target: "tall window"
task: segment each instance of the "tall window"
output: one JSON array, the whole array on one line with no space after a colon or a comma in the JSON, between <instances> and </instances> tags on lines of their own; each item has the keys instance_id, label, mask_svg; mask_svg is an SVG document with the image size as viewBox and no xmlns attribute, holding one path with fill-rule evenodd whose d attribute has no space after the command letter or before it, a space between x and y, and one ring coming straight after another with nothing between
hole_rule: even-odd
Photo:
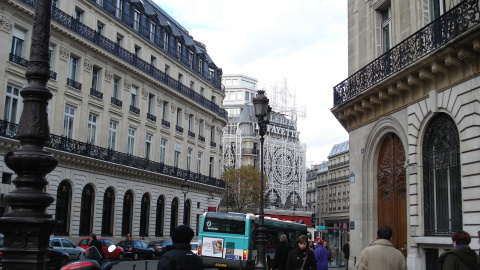
<instances>
[{"instance_id":1,"label":"tall window","mask_svg":"<svg viewBox=\"0 0 480 270\"><path fill-rule=\"evenodd\" d=\"M202 118L199 123L199 136L204 136L204 121Z\"/></svg>"},{"instance_id":2,"label":"tall window","mask_svg":"<svg viewBox=\"0 0 480 270\"><path fill-rule=\"evenodd\" d=\"M115 6L115 14L117 18L122 18L123 8L123 0L114 0Z\"/></svg>"},{"instance_id":3,"label":"tall window","mask_svg":"<svg viewBox=\"0 0 480 270\"><path fill-rule=\"evenodd\" d=\"M75 110L75 108L69 105L65 105L64 123L63 132L63 136L67 138L73 138L74 130Z\"/></svg>"},{"instance_id":4,"label":"tall window","mask_svg":"<svg viewBox=\"0 0 480 270\"><path fill-rule=\"evenodd\" d=\"M176 121L176 125L180 127L182 126L182 110L181 108L177 108L177 114Z\"/></svg>"},{"instance_id":5,"label":"tall window","mask_svg":"<svg viewBox=\"0 0 480 270\"><path fill-rule=\"evenodd\" d=\"M127 144L127 154L133 155L134 154L134 150L135 136L136 129L132 127L129 127L128 131Z\"/></svg>"},{"instance_id":6,"label":"tall window","mask_svg":"<svg viewBox=\"0 0 480 270\"><path fill-rule=\"evenodd\" d=\"M74 19L76 19L78 21L83 23L84 11L77 7L75 7L74 14Z\"/></svg>"},{"instance_id":7,"label":"tall window","mask_svg":"<svg viewBox=\"0 0 480 270\"><path fill-rule=\"evenodd\" d=\"M179 168L179 163L181 151L181 144L175 143L174 161L174 166L175 168Z\"/></svg>"},{"instance_id":8,"label":"tall window","mask_svg":"<svg viewBox=\"0 0 480 270\"><path fill-rule=\"evenodd\" d=\"M87 127L87 143L94 144L96 144L96 138L97 120L97 115L90 113L89 114L89 115Z\"/></svg>"},{"instance_id":9,"label":"tall window","mask_svg":"<svg viewBox=\"0 0 480 270\"><path fill-rule=\"evenodd\" d=\"M111 150L116 150L116 146L117 130L117 122L111 121L110 121L109 125L108 144L108 148L113 149Z\"/></svg>"},{"instance_id":10,"label":"tall window","mask_svg":"<svg viewBox=\"0 0 480 270\"><path fill-rule=\"evenodd\" d=\"M392 30L391 24L392 20L391 15L391 8L389 5L388 7L381 11L382 21L382 46L383 52L387 52L391 47L391 28Z\"/></svg>"},{"instance_id":11,"label":"tall window","mask_svg":"<svg viewBox=\"0 0 480 270\"><path fill-rule=\"evenodd\" d=\"M113 80L112 97L116 99L119 99L120 79L119 77L115 76L114 76Z\"/></svg>"},{"instance_id":12,"label":"tall window","mask_svg":"<svg viewBox=\"0 0 480 270\"><path fill-rule=\"evenodd\" d=\"M124 41L123 37L124 39L123 35L122 35L118 33L117 32L116 43L118 46L122 46L123 48L123 39Z\"/></svg>"},{"instance_id":13,"label":"tall window","mask_svg":"<svg viewBox=\"0 0 480 270\"><path fill-rule=\"evenodd\" d=\"M169 43L169 35L166 31L164 34L163 50L164 49L166 51L168 51Z\"/></svg>"},{"instance_id":14,"label":"tall window","mask_svg":"<svg viewBox=\"0 0 480 270\"><path fill-rule=\"evenodd\" d=\"M52 7L54 7L58 8L59 6L59 0L52 0Z\"/></svg>"},{"instance_id":15,"label":"tall window","mask_svg":"<svg viewBox=\"0 0 480 270\"><path fill-rule=\"evenodd\" d=\"M58 186L56 201L55 220L59 221L58 226L56 232L55 230L55 235L69 235L71 213L72 193L72 189L71 185L68 181L64 180Z\"/></svg>"},{"instance_id":16,"label":"tall window","mask_svg":"<svg viewBox=\"0 0 480 270\"><path fill-rule=\"evenodd\" d=\"M80 217L80 221L79 236L87 236L92 232L94 204L95 200L94 189L92 185L89 184L84 187L82 194L81 200Z\"/></svg>"},{"instance_id":17,"label":"tall window","mask_svg":"<svg viewBox=\"0 0 480 270\"><path fill-rule=\"evenodd\" d=\"M108 187L110 188L107 188L104 194L103 203L102 224L102 230L101 232L102 236L112 236L113 234L113 220L115 207L115 195L114 191L112 187Z\"/></svg>"},{"instance_id":18,"label":"tall window","mask_svg":"<svg viewBox=\"0 0 480 270\"><path fill-rule=\"evenodd\" d=\"M154 99L155 101L154 97L155 97L154 95L149 93L148 96L148 104L147 113L152 114L153 114L154 104Z\"/></svg>"},{"instance_id":19,"label":"tall window","mask_svg":"<svg viewBox=\"0 0 480 270\"><path fill-rule=\"evenodd\" d=\"M148 236L149 224L149 220L150 214L149 216L150 210L150 196L146 193L145 193L142 198L141 204L140 215L140 224L139 235L142 236Z\"/></svg>"},{"instance_id":20,"label":"tall window","mask_svg":"<svg viewBox=\"0 0 480 270\"><path fill-rule=\"evenodd\" d=\"M214 158L212 157L210 157L209 168L209 176L211 177L213 176L214 164Z\"/></svg>"},{"instance_id":21,"label":"tall window","mask_svg":"<svg viewBox=\"0 0 480 270\"><path fill-rule=\"evenodd\" d=\"M189 51L189 58L188 60L190 69L191 68L193 68L193 64L194 54L192 51Z\"/></svg>"},{"instance_id":22,"label":"tall window","mask_svg":"<svg viewBox=\"0 0 480 270\"><path fill-rule=\"evenodd\" d=\"M199 59L198 64L198 72L201 74L203 74L203 60L201 59Z\"/></svg>"},{"instance_id":23,"label":"tall window","mask_svg":"<svg viewBox=\"0 0 480 270\"><path fill-rule=\"evenodd\" d=\"M164 228L163 230L164 225L165 205L165 200L163 196L160 196L157 201L156 217L155 230L155 236L158 237L163 236Z\"/></svg>"},{"instance_id":24,"label":"tall window","mask_svg":"<svg viewBox=\"0 0 480 270\"><path fill-rule=\"evenodd\" d=\"M97 21L97 33L102 34L103 36L104 32L104 27L105 27L104 23Z\"/></svg>"},{"instance_id":25,"label":"tall window","mask_svg":"<svg viewBox=\"0 0 480 270\"><path fill-rule=\"evenodd\" d=\"M179 42L177 42L177 58L180 59L182 55L182 44Z\"/></svg>"},{"instance_id":26,"label":"tall window","mask_svg":"<svg viewBox=\"0 0 480 270\"><path fill-rule=\"evenodd\" d=\"M69 67L69 76L68 78L75 81L77 80L77 66L78 58L73 56L70 56Z\"/></svg>"},{"instance_id":27,"label":"tall window","mask_svg":"<svg viewBox=\"0 0 480 270\"><path fill-rule=\"evenodd\" d=\"M103 6L103 0L96 0L96 3L99 5Z\"/></svg>"},{"instance_id":28,"label":"tall window","mask_svg":"<svg viewBox=\"0 0 480 270\"><path fill-rule=\"evenodd\" d=\"M132 226L133 206L134 197L133 199L133 193L130 189L125 193L123 201L122 226L122 230L121 234L122 236L126 236L128 234L132 234Z\"/></svg>"},{"instance_id":29,"label":"tall window","mask_svg":"<svg viewBox=\"0 0 480 270\"><path fill-rule=\"evenodd\" d=\"M163 102L162 113L162 119L166 121L168 121L168 106L169 102L165 101Z\"/></svg>"},{"instance_id":30,"label":"tall window","mask_svg":"<svg viewBox=\"0 0 480 270\"><path fill-rule=\"evenodd\" d=\"M152 136L152 135L147 133L146 135L145 142L145 157L146 159L150 159L151 152Z\"/></svg>"},{"instance_id":31,"label":"tall window","mask_svg":"<svg viewBox=\"0 0 480 270\"><path fill-rule=\"evenodd\" d=\"M7 85L7 88L5 101L4 116L4 120L9 121L7 122L17 123L18 108L19 100L19 96L20 88L11 85Z\"/></svg>"},{"instance_id":32,"label":"tall window","mask_svg":"<svg viewBox=\"0 0 480 270\"><path fill-rule=\"evenodd\" d=\"M431 19L432 21L436 19L445 13L445 0L430 0L431 14Z\"/></svg>"},{"instance_id":33,"label":"tall window","mask_svg":"<svg viewBox=\"0 0 480 270\"><path fill-rule=\"evenodd\" d=\"M200 95L203 96L204 96L205 92L204 94L205 90L204 87L200 87Z\"/></svg>"},{"instance_id":34,"label":"tall window","mask_svg":"<svg viewBox=\"0 0 480 270\"><path fill-rule=\"evenodd\" d=\"M154 42L155 40L156 24L152 22L150 22L150 33L149 35L150 41Z\"/></svg>"},{"instance_id":35,"label":"tall window","mask_svg":"<svg viewBox=\"0 0 480 270\"><path fill-rule=\"evenodd\" d=\"M463 227L462 214L462 193L461 180L460 157L460 146L458 132L455 122L446 113L440 113L432 118L426 130L423 142L423 154L424 194L425 235L450 235Z\"/></svg>"},{"instance_id":36,"label":"tall window","mask_svg":"<svg viewBox=\"0 0 480 270\"><path fill-rule=\"evenodd\" d=\"M139 30L140 20L140 11L136 10L135 9L133 16L134 14L134 26L133 24L134 30L138 31Z\"/></svg>"},{"instance_id":37,"label":"tall window","mask_svg":"<svg viewBox=\"0 0 480 270\"><path fill-rule=\"evenodd\" d=\"M202 152L198 152L197 163L197 173L199 174L201 173L202 159Z\"/></svg>"},{"instance_id":38,"label":"tall window","mask_svg":"<svg viewBox=\"0 0 480 270\"><path fill-rule=\"evenodd\" d=\"M131 97L130 101L131 99L130 105L134 107L136 107L137 103L137 90L138 88L136 86L132 86L131 89Z\"/></svg>"},{"instance_id":39,"label":"tall window","mask_svg":"<svg viewBox=\"0 0 480 270\"><path fill-rule=\"evenodd\" d=\"M19 57L24 57L24 41L26 37L26 32L16 27L14 27L13 32L12 44L11 49L11 53Z\"/></svg>"},{"instance_id":40,"label":"tall window","mask_svg":"<svg viewBox=\"0 0 480 270\"><path fill-rule=\"evenodd\" d=\"M193 150L190 148L188 148L187 153L187 170L190 171L191 169L192 154Z\"/></svg>"},{"instance_id":41,"label":"tall window","mask_svg":"<svg viewBox=\"0 0 480 270\"><path fill-rule=\"evenodd\" d=\"M190 114L189 117L188 130L192 132L194 131L194 115L192 114Z\"/></svg>"},{"instance_id":42,"label":"tall window","mask_svg":"<svg viewBox=\"0 0 480 270\"><path fill-rule=\"evenodd\" d=\"M211 132L211 142L215 142L215 126L212 126L211 129L210 134Z\"/></svg>"},{"instance_id":43,"label":"tall window","mask_svg":"<svg viewBox=\"0 0 480 270\"><path fill-rule=\"evenodd\" d=\"M160 163L165 163L166 146L167 141L166 140L162 138L161 140L160 151Z\"/></svg>"},{"instance_id":44,"label":"tall window","mask_svg":"<svg viewBox=\"0 0 480 270\"><path fill-rule=\"evenodd\" d=\"M92 87L90 88L97 90L99 89L100 75L100 73L101 69L97 67L93 67L92 74Z\"/></svg>"}]
</instances>

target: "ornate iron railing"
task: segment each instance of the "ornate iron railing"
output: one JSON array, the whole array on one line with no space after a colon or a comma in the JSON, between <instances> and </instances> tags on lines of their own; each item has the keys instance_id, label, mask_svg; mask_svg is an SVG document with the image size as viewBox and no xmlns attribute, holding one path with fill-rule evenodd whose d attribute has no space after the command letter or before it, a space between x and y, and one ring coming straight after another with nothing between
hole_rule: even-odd
<instances>
[{"instance_id":1,"label":"ornate iron railing","mask_svg":"<svg viewBox=\"0 0 480 270\"><path fill-rule=\"evenodd\" d=\"M150 121L156 122L156 116L152 114L148 113L147 114L147 119L152 120Z\"/></svg>"},{"instance_id":2,"label":"ornate iron railing","mask_svg":"<svg viewBox=\"0 0 480 270\"><path fill-rule=\"evenodd\" d=\"M183 133L183 128L177 125L176 124L175 128L177 132Z\"/></svg>"},{"instance_id":3,"label":"ornate iron railing","mask_svg":"<svg viewBox=\"0 0 480 270\"><path fill-rule=\"evenodd\" d=\"M90 95L100 99L103 99L103 93L93 88L91 88L90 91Z\"/></svg>"},{"instance_id":4,"label":"ornate iron railing","mask_svg":"<svg viewBox=\"0 0 480 270\"><path fill-rule=\"evenodd\" d=\"M216 145L216 142L212 142L210 143L211 147L214 147L215 149Z\"/></svg>"},{"instance_id":5,"label":"ornate iron railing","mask_svg":"<svg viewBox=\"0 0 480 270\"><path fill-rule=\"evenodd\" d=\"M200 135L198 137L199 141L204 142L205 142L205 137Z\"/></svg>"},{"instance_id":6,"label":"ornate iron railing","mask_svg":"<svg viewBox=\"0 0 480 270\"><path fill-rule=\"evenodd\" d=\"M170 128L170 122L166 120L162 119L162 126L164 126L168 128Z\"/></svg>"},{"instance_id":7,"label":"ornate iron railing","mask_svg":"<svg viewBox=\"0 0 480 270\"><path fill-rule=\"evenodd\" d=\"M343 161L345 162L340 162L336 164L330 165L329 166L329 170L331 170L338 167L349 165L349 161Z\"/></svg>"},{"instance_id":8,"label":"ornate iron railing","mask_svg":"<svg viewBox=\"0 0 480 270\"><path fill-rule=\"evenodd\" d=\"M137 114L140 114L140 108L138 108L132 105L131 104L129 108L130 112Z\"/></svg>"},{"instance_id":9,"label":"ornate iron railing","mask_svg":"<svg viewBox=\"0 0 480 270\"><path fill-rule=\"evenodd\" d=\"M168 78L164 72L154 67L145 61L134 56L134 54L123 48L114 42L105 37L95 30L90 28L66 13L56 7L52 7L52 19L57 22L73 31L118 57L139 69L172 87L184 95L194 100L198 103L225 119L229 119L225 109L221 108L217 104L212 105L206 98L201 102L193 98L186 91L181 91L178 87L178 82L172 78ZM208 82L212 84L217 90L222 91L221 81L213 78L206 72L195 72L198 74ZM33 8L35 5L35 0L18 0ZM133 30L133 24L120 20L124 24L132 28ZM107 10L113 17L119 19L115 15L115 11ZM159 45L163 43L155 43L159 49L165 50ZM124 12L122 18L128 17ZM175 55L176 48L172 54ZM182 63L185 67L189 66ZM145 38L149 41L148 37Z\"/></svg>"},{"instance_id":10,"label":"ornate iron railing","mask_svg":"<svg viewBox=\"0 0 480 270\"><path fill-rule=\"evenodd\" d=\"M68 78L67 79L67 85L71 87L81 91L82 84L72 79Z\"/></svg>"},{"instance_id":11,"label":"ornate iron railing","mask_svg":"<svg viewBox=\"0 0 480 270\"><path fill-rule=\"evenodd\" d=\"M338 182L345 181L349 179L349 176L347 175L339 177L333 179L329 179L328 182L329 184Z\"/></svg>"},{"instance_id":12,"label":"ornate iron railing","mask_svg":"<svg viewBox=\"0 0 480 270\"><path fill-rule=\"evenodd\" d=\"M192 172L146 159L123 153L109 149L71 139L61 136L50 134L50 139L46 142L46 147L57 150L108 162L153 172L164 175L175 177L222 188L225 188L225 181L223 180ZM13 123L2 120L0 120L0 137L15 139L18 125Z\"/></svg>"},{"instance_id":13,"label":"ornate iron railing","mask_svg":"<svg viewBox=\"0 0 480 270\"><path fill-rule=\"evenodd\" d=\"M478 0L465 0L403 41L334 87L333 91L334 99L334 107L341 105L376 84L384 80L393 74L403 69L432 52L438 49L447 43L474 26L480 23L479 7Z\"/></svg>"},{"instance_id":14,"label":"ornate iron railing","mask_svg":"<svg viewBox=\"0 0 480 270\"><path fill-rule=\"evenodd\" d=\"M189 130L188 132L188 136L192 138L195 138L195 133Z\"/></svg>"},{"instance_id":15,"label":"ornate iron railing","mask_svg":"<svg viewBox=\"0 0 480 270\"><path fill-rule=\"evenodd\" d=\"M9 56L9 61L24 67L27 67L29 61L26 59L20 56L10 53ZM50 74L50 78L54 80L56 80L57 73L53 72L55 71L50 70L49 72Z\"/></svg>"},{"instance_id":16,"label":"ornate iron railing","mask_svg":"<svg viewBox=\"0 0 480 270\"><path fill-rule=\"evenodd\" d=\"M114 97L111 97L111 104L115 105L119 107L122 107L122 101Z\"/></svg>"}]
</instances>

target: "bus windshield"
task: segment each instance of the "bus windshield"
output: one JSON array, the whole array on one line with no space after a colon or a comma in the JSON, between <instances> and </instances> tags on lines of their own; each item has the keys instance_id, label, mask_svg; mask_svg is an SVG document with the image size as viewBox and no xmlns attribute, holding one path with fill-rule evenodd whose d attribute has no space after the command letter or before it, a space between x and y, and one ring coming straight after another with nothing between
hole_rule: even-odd
<instances>
[{"instance_id":1,"label":"bus windshield","mask_svg":"<svg viewBox=\"0 0 480 270\"><path fill-rule=\"evenodd\" d=\"M228 234L238 234L245 235L245 219L241 220L220 218L221 217L215 217L207 216L205 220L204 225L203 231L206 232L227 233Z\"/></svg>"}]
</instances>

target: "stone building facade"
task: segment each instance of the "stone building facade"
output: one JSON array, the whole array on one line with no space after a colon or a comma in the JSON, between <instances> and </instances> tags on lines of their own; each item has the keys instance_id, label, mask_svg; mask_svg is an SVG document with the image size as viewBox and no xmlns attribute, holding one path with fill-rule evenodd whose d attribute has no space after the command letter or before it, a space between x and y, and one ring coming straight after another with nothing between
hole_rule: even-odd
<instances>
[{"instance_id":1,"label":"stone building facade","mask_svg":"<svg viewBox=\"0 0 480 270\"><path fill-rule=\"evenodd\" d=\"M148 240L169 239L170 231L178 224L189 224L198 234L198 223L203 212L216 208L225 187L224 181L220 179L220 165L222 161L221 132L227 121L226 111L220 107L225 95L221 83L222 70L218 68L208 54L205 45L197 41L177 22L150 0L137 1L131 0L54 0L53 5L50 50L51 76L48 86L53 95L48 108L51 137L47 144L48 149L59 159L59 166L46 178L49 182L46 191L57 199L47 210L60 222L55 235L67 237L75 242L93 232L100 236L111 238L116 242L130 232L134 238L142 236ZM15 133L22 109L20 90L26 82L25 73L28 60L34 4L34 0L6 0L0 4L0 39L4 40L0 55L0 95L4 100L0 105L2 116L0 128L0 169L2 173L0 192L2 196L14 189L12 181L15 177L3 161L3 154L16 148ZM188 193L182 193L181 186L189 184ZM1 204L2 213L8 210L8 205Z\"/></svg>"},{"instance_id":2,"label":"stone building facade","mask_svg":"<svg viewBox=\"0 0 480 270\"><path fill-rule=\"evenodd\" d=\"M394 230L393 243L406 257L409 269L434 269L439 255L447 249L451 249L451 234L460 229L466 230L473 236L471 248L479 249L475 233L480 230L480 188L478 184L480 157L478 127L480 122L478 100L480 93L480 27L479 0L454 1L424 0L391 1L387 0L357 1L350 0L348 4L349 44L349 78L334 87L334 106L331 111L349 133L350 143L350 170L354 177L350 184L350 219L356 226L350 230L351 244L350 270L362 250L374 240L378 226L386 224Z\"/></svg>"}]
</instances>

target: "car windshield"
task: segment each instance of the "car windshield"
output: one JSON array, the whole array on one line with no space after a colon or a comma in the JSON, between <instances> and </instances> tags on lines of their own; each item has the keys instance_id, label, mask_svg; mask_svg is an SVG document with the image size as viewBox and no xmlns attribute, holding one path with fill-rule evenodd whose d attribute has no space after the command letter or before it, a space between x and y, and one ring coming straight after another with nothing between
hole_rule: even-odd
<instances>
[{"instance_id":1,"label":"car windshield","mask_svg":"<svg viewBox=\"0 0 480 270\"><path fill-rule=\"evenodd\" d=\"M90 239L82 239L79 243L78 245L81 246L88 246L90 242Z\"/></svg>"},{"instance_id":2,"label":"car windshield","mask_svg":"<svg viewBox=\"0 0 480 270\"><path fill-rule=\"evenodd\" d=\"M133 241L129 240L122 240L124 241L120 241L118 244L118 246L125 247L131 246Z\"/></svg>"}]
</instances>

